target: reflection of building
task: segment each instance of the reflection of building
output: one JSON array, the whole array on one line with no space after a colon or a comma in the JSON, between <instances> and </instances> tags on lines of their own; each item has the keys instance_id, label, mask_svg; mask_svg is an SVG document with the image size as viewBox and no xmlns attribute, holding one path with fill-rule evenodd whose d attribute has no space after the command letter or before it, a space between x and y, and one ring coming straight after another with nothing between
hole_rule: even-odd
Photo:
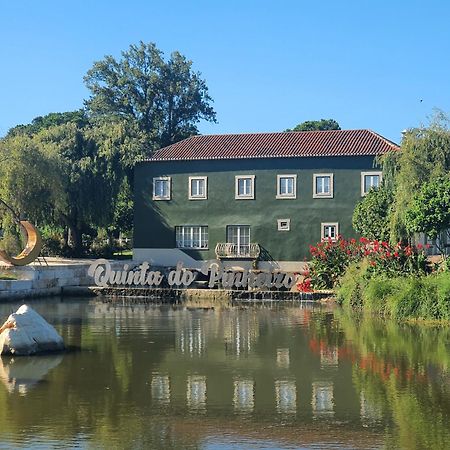
<instances>
[{"instance_id":1,"label":"reflection of building","mask_svg":"<svg viewBox=\"0 0 450 450\"><path fill-rule=\"evenodd\" d=\"M278 413L292 414L296 414L297 398L297 393L295 381L285 380L276 380L275 383L276 405Z\"/></svg>"},{"instance_id":2,"label":"reflection of building","mask_svg":"<svg viewBox=\"0 0 450 450\"><path fill-rule=\"evenodd\" d=\"M290 364L289 348L278 348L277 351L277 365L278 367L288 369Z\"/></svg>"},{"instance_id":3,"label":"reflection of building","mask_svg":"<svg viewBox=\"0 0 450 450\"><path fill-rule=\"evenodd\" d=\"M254 407L254 384L253 380L236 379L234 382L234 388L233 403L234 407L237 412L251 412Z\"/></svg>"},{"instance_id":4,"label":"reflection of building","mask_svg":"<svg viewBox=\"0 0 450 450\"><path fill-rule=\"evenodd\" d=\"M205 410L206 406L206 377L198 375L189 375L187 381L187 405L190 410L200 412Z\"/></svg>"},{"instance_id":5,"label":"reflection of building","mask_svg":"<svg viewBox=\"0 0 450 450\"><path fill-rule=\"evenodd\" d=\"M361 391L360 396L360 413L361 421L365 424L369 425L378 422L382 421L382 413L381 409L368 400L365 395L364 391Z\"/></svg>"},{"instance_id":6,"label":"reflection of building","mask_svg":"<svg viewBox=\"0 0 450 450\"><path fill-rule=\"evenodd\" d=\"M313 415L315 418L331 416L334 414L333 382L329 381L323 381L319 382L312 382L312 405Z\"/></svg>"},{"instance_id":7,"label":"reflection of building","mask_svg":"<svg viewBox=\"0 0 450 450\"><path fill-rule=\"evenodd\" d=\"M230 311L229 315L225 316L226 323L224 327L224 334L226 349L238 356L242 354L247 354L251 351L254 344L257 340L259 335L259 322L257 319L256 315L249 311L244 314L239 311Z\"/></svg>"},{"instance_id":8,"label":"reflection of building","mask_svg":"<svg viewBox=\"0 0 450 450\"><path fill-rule=\"evenodd\" d=\"M335 346L329 346L321 348L320 353L320 358L321 368L334 368L338 366L338 348Z\"/></svg>"},{"instance_id":9,"label":"reflection of building","mask_svg":"<svg viewBox=\"0 0 450 450\"><path fill-rule=\"evenodd\" d=\"M152 399L161 404L168 404L170 401L170 380L168 375L153 375L151 383L151 389Z\"/></svg>"}]
</instances>

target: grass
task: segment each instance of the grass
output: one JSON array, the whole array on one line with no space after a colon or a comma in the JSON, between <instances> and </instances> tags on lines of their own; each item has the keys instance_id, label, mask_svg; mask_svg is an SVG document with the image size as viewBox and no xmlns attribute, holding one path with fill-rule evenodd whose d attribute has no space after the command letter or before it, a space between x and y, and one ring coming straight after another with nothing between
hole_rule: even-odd
<instances>
[{"instance_id":1,"label":"grass","mask_svg":"<svg viewBox=\"0 0 450 450\"><path fill-rule=\"evenodd\" d=\"M425 276L387 278L379 277L368 279L364 267L352 264L341 279L337 292L338 301L345 307L352 309L359 309L366 313L384 315L396 319L406 319L440 321L450 321L450 272L443 272Z\"/></svg>"},{"instance_id":2,"label":"grass","mask_svg":"<svg viewBox=\"0 0 450 450\"><path fill-rule=\"evenodd\" d=\"M133 254L133 252L130 248L130 250L125 250L117 252L114 252L113 255L114 259L128 259L132 258Z\"/></svg>"}]
</instances>

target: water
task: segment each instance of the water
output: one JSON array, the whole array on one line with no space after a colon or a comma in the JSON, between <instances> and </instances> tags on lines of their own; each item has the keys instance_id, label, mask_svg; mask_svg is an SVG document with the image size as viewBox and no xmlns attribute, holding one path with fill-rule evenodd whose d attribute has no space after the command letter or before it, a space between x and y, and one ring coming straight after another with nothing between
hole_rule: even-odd
<instances>
[{"instance_id":1,"label":"water","mask_svg":"<svg viewBox=\"0 0 450 450\"><path fill-rule=\"evenodd\" d=\"M47 300L28 302L62 333L72 351L58 356L0 358L0 448L161 449L203 449L372 448L439 449L450 448L450 328L407 325L349 317L340 311L305 305L230 307L223 305L214 307L108 304L98 300ZM1 304L0 317L5 317L19 304Z\"/></svg>"}]
</instances>

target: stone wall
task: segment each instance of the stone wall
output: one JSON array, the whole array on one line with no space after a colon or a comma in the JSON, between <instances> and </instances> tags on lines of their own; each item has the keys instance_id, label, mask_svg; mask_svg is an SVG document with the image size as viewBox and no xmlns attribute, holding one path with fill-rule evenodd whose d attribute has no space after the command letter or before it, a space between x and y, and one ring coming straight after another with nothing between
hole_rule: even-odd
<instances>
[{"instance_id":1,"label":"stone wall","mask_svg":"<svg viewBox=\"0 0 450 450\"><path fill-rule=\"evenodd\" d=\"M72 286L90 286L94 284L92 277L88 276L88 270L90 263L86 263L39 266L11 267L2 271L8 273L17 277L17 280L0 280L0 300L10 300L26 298L57 295L61 295L64 288ZM117 267L121 269L125 261L115 261L111 263L113 268Z\"/></svg>"}]
</instances>

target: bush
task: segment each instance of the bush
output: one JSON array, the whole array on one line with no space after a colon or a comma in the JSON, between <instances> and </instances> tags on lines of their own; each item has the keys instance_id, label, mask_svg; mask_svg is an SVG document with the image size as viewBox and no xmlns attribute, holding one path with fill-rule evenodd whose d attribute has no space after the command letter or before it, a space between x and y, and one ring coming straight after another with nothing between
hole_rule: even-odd
<instances>
[{"instance_id":1,"label":"bush","mask_svg":"<svg viewBox=\"0 0 450 450\"><path fill-rule=\"evenodd\" d=\"M450 320L450 273L444 272L427 276L413 277L400 277L390 278L378 276L369 278L369 272L365 269L363 264L351 264L341 279L336 293L339 301L346 307L354 309L361 309L366 313L376 313L400 320L410 318L432 320Z\"/></svg>"},{"instance_id":2,"label":"bush","mask_svg":"<svg viewBox=\"0 0 450 450\"><path fill-rule=\"evenodd\" d=\"M426 271L426 257L423 246L414 247L400 243L394 246L390 246L387 242L362 238L358 241L354 239L346 240L339 236L335 242L329 239L319 243L315 246L310 246L311 259L310 268L310 278L314 288L325 288L330 289L334 287L349 265L354 262L360 262L364 259L368 261L367 278L379 276L394 277L402 275L423 275Z\"/></svg>"},{"instance_id":3,"label":"bush","mask_svg":"<svg viewBox=\"0 0 450 450\"><path fill-rule=\"evenodd\" d=\"M321 288L330 289L334 287L339 277L343 275L347 267L351 262L361 260L361 248L358 242L354 239L346 240L339 236L335 242L329 239L316 244L316 246L310 246L311 259L310 270L310 278L314 288Z\"/></svg>"}]
</instances>

